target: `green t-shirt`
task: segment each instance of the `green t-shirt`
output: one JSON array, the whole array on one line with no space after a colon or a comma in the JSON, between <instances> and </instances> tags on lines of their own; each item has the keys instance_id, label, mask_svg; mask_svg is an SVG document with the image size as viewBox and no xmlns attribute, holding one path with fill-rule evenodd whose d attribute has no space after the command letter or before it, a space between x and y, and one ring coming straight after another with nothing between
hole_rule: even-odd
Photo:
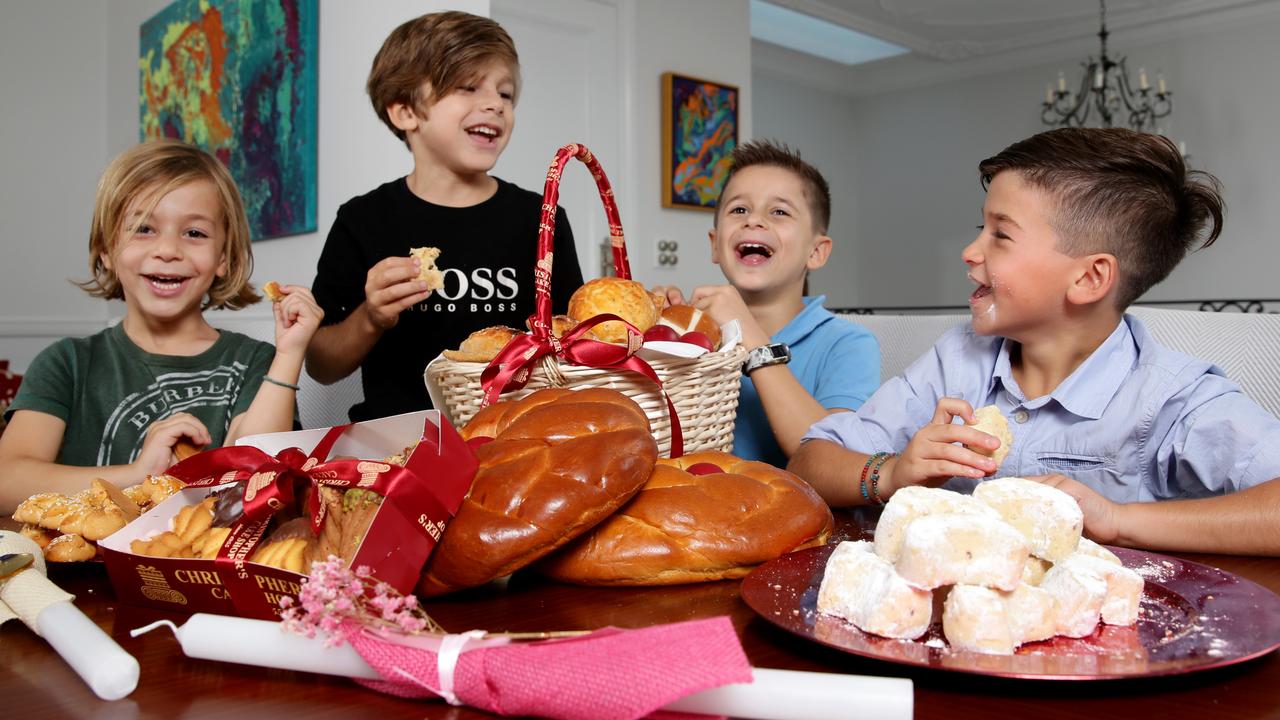
<instances>
[{"instance_id":1,"label":"green t-shirt","mask_svg":"<svg viewBox=\"0 0 1280 720\"><path fill-rule=\"evenodd\" d=\"M31 364L8 413L31 409L61 418L67 425L56 463L75 466L97 466L127 464L137 457L151 423L184 411L198 418L210 432L213 447L223 445L231 420L248 409L273 359L274 346L225 329L209 349L195 356L172 356L147 353L137 346L118 324L89 337L61 339L40 353Z\"/></svg>"}]
</instances>

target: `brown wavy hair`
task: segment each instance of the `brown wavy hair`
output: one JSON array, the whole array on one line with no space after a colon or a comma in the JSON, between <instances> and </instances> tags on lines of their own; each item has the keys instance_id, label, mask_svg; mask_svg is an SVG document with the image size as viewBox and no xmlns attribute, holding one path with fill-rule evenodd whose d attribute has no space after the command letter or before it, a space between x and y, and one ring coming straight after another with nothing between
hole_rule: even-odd
<instances>
[{"instance_id":1,"label":"brown wavy hair","mask_svg":"<svg viewBox=\"0 0 1280 720\"><path fill-rule=\"evenodd\" d=\"M748 141L736 147L732 153L730 169L717 199L717 208L719 207L730 181L737 172L752 166L771 166L790 171L801 180L804 193L814 219L815 228L819 234L825 234L829 226L831 211L831 197L828 183L819 170L801 158L800 153L784 144L769 140Z\"/></svg>"},{"instance_id":2,"label":"brown wavy hair","mask_svg":"<svg viewBox=\"0 0 1280 720\"><path fill-rule=\"evenodd\" d=\"M1057 128L1018 142L978 164L984 189L999 172L1015 171L1029 184L1047 192L1058 207L1048 220L1059 236L1059 249L1072 257L1101 252L1115 255L1119 269L1117 303L1122 310L1156 284L1165 279L1203 235L1198 250L1210 246L1221 234L1226 209L1218 179L1209 173L1189 169L1177 147L1167 137L1120 128Z\"/></svg>"},{"instance_id":3,"label":"brown wavy hair","mask_svg":"<svg viewBox=\"0 0 1280 720\"><path fill-rule=\"evenodd\" d=\"M507 64L512 73L518 98L520 81L518 56L511 36L495 20L459 11L449 11L424 15L404 23L391 32L376 55L367 82L367 92L377 115L400 140L405 141L405 133L393 124L388 110L393 104L404 103L423 115L427 106L466 83L488 62L498 60ZM423 97L423 83L430 84L429 93Z\"/></svg>"},{"instance_id":4,"label":"brown wavy hair","mask_svg":"<svg viewBox=\"0 0 1280 720\"><path fill-rule=\"evenodd\" d=\"M227 168L218 160L201 149L173 139L158 139L142 143L120 154L108 165L98 184L89 240L91 280L75 283L91 295L107 299L124 299L122 288L117 275L105 266L102 255L113 256L123 235L148 219L155 206L166 194L183 185L200 180L209 180L217 190L223 211L225 244L222 250L228 266L226 275L214 279L203 308L238 309L262 300L249 283L253 266L248 221L239 191ZM134 225L125 226L126 212L136 203L145 207Z\"/></svg>"}]
</instances>

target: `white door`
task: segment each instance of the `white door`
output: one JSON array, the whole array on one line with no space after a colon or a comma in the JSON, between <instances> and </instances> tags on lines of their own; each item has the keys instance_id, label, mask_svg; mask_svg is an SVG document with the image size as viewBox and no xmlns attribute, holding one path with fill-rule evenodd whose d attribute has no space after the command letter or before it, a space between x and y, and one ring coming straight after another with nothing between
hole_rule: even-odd
<instances>
[{"instance_id":1,"label":"white door","mask_svg":"<svg viewBox=\"0 0 1280 720\"><path fill-rule=\"evenodd\" d=\"M511 141L494 170L495 175L541 194L547 169L558 148L570 142L584 144L594 152L615 187L631 179L625 177L621 149L621 70L618 54L617 8L611 3L594 0L492 0L491 16L513 36L520 59L523 83L516 110L516 126ZM608 227L594 181L581 163L574 159L566 169L561 185L559 203L568 213L584 278L589 279L601 275L601 242L608 239ZM527 240L536 244L536 235Z\"/></svg>"}]
</instances>

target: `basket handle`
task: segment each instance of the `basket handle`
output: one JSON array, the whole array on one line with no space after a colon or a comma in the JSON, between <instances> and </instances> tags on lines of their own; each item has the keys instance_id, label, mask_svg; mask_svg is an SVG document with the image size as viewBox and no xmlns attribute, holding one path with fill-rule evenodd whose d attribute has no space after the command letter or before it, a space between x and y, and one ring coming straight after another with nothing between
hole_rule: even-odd
<instances>
[{"instance_id":1,"label":"basket handle","mask_svg":"<svg viewBox=\"0 0 1280 720\"><path fill-rule=\"evenodd\" d=\"M553 260L555 217L561 177L570 158L576 158L586 165L595 180L608 221L615 273L619 278L630 279L631 275L620 217L610 182L595 156L586 146L571 142L558 150L548 170L545 183L539 228L537 261L535 269L535 312L531 323L533 336L544 341L551 335L552 304L550 283Z\"/></svg>"}]
</instances>

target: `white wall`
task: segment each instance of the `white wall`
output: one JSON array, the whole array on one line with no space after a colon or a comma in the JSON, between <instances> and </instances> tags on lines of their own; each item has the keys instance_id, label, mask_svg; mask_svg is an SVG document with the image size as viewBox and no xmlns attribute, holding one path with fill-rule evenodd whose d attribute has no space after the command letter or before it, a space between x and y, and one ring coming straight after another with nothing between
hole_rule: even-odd
<instances>
[{"instance_id":1,"label":"white wall","mask_svg":"<svg viewBox=\"0 0 1280 720\"><path fill-rule=\"evenodd\" d=\"M832 215L828 233L833 239L832 256L827 266L810 275L811 292L826 294L828 307L856 306L858 279L856 270L860 265L855 219L860 216L856 171L860 164L857 128L854 124L854 101L850 98L801 86L758 68L753 74L754 103L752 109L755 138L778 140L799 151L802 157L817 168L827 180L832 196Z\"/></svg>"},{"instance_id":2,"label":"white wall","mask_svg":"<svg viewBox=\"0 0 1280 720\"><path fill-rule=\"evenodd\" d=\"M0 26L0 92L5 108L0 114L0 318L0 358L12 359L15 369L22 369L38 351L58 336L82 334L104 325L107 304L88 296L67 281L88 278L88 232L97 174L106 155L105 134L100 119L108 94L101 81L108 39L101 29L107 15L104 5L96 3L7 3Z\"/></svg>"},{"instance_id":3,"label":"white wall","mask_svg":"<svg viewBox=\"0 0 1280 720\"><path fill-rule=\"evenodd\" d=\"M1045 86L1062 68L1073 79L1081 56L930 86L852 98L852 112L846 117L853 167L850 187L832 180L837 217L848 217L842 206L855 208L851 234L858 252L834 254L827 271L815 277L814 288L840 300L829 304L882 306L963 305L970 290L958 253L974 236L983 196L976 174L977 163L1013 142L1043 130L1037 111ZM1131 65L1163 69L1175 94L1175 111L1164 124L1171 135L1186 142L1193 166L1211 171L1223 181L1228 209L1225 233L1214 247L1188 258L1168 280L1147 293L1146 300L1280 297L1272 268L1280 266L1280 203L1274 202L1280 182L1280 148L1271 129L1280 107L1273 74L1280 65L1280 22L1274 15L1248 24L1203 29L1180 38L1143 46L1129 46L1113 36L1111 45L1129 56ZM829 78L822 87L806 87L793 79L757 81L755 106L759 134L767 116L770 127L788 127L788 138L803 147L831 142L830 129L814 128L810 110L831 107ZM858 278L852 298L839 283L846 277Z\"/></svg>"},{"instance_id":4,"label":"white wall","mask_svg":"<svg viewBox=\"0 0 1280 720\"><path fill-rule=\"evenodd\" d=\"M624 134L631 159L625 164L634 169L630 177L615 179L635 277L648 284L674 284L689 289L698 284L725 282L723 276L710 260L710 245L706 237L714 217L707 211L661 208L661 155L660 76L670 70L739 87L739 139L744 141L752 137L752 89L749 4L738 0L628 0L621 6L623 27L629 29L627 42L633 43L632 61L626 75L631 91L625 100L624 115L631 122ZM679 264L674 268L658 269L655 249L659 238L679 241Z\"/></svg>"}]
</instances>

